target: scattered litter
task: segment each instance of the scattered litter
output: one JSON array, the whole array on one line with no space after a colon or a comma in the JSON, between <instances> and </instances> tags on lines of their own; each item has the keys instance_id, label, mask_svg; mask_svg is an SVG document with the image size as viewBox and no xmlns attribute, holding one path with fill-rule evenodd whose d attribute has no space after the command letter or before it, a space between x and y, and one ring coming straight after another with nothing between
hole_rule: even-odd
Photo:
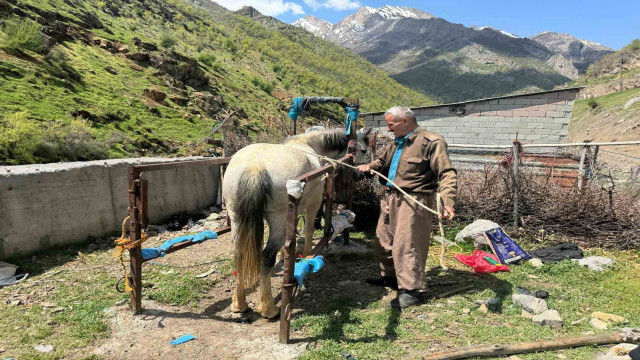
<instances>
[{"instance_id":1,"label":"scattered litter","mask_svg":"<svg viewBox=\"0 0 640 360\"><path fill-rule=\"evenodd\" d=\"M606 355L613 356L624 356L629 354L629 352L630 352L638 347L638 345L629 343L621 343L616 345L615 345L608 350L606 354Z\"/></svg>"},{"instance_id":2,"label":"scattered litter","mask_svg":"<svg viewBox=\"0 0 640 360\"><path fill-rule=\"evenodd\" d=\"M517 242L510 238L502 228L499 227L488 231L484 233L490 243L491 248L498 258L500 264L508 264L517 263L532 258L532 256L520 246Z\"/></svg>"},{"instance_id":3,"label":"scattered litter","mask_svg":"<svg viewBox=\"0 0 640 360\"><path fill-rule=\"evenodd\" d=\"M542 261L538 258L533 258L529 260L529 264L534 267L536 268L540 268L544 266Z\"/></svg>"},{"instance_id":4,"label":"scattered litter","mask_svg":"<svg viewBox=\"0 0 640 360\"><path fill-rule=\"evenodd\" d=\"M593 312L591 315L592 318L595 318L600 320L608 324L623 324L628 322L627 319L621 316L602 312Z\"/></svg>"},{"instance_id":5,"label":"scattered litter","mask_svg":"<svg viewBox=\"0 0 640 360\"><path fill-rule=\"evenodd\" d=\"M590 270L600 272L605 271L607 267L613 264L614 262L612 259L604 257L598 256L592 256L578 260L573 260L578 262L579 265L583 266L587 266Z\"/></svg>"},{"instance_id":6,"label":"scattered litter","mask_svg":"<svg viewBox=\"0 0 640 360\"><path fill-rule=\"evenodd\" d=\"M484 235L486 231L500 227L500 225L494 222L487 220L479 219L464 227L461 231L456 234L455 241L458 242L464 242L468 238L473 239L475 244L477 238L478 238L477 242L481 242L487 245Z\"/></svg>"},{"instance_id":7,"label":"scattered litter","mask_svg":"<svg viewBox=\"0 0 640 360\"><path fill-rule=\"evenodd\" d=\"M53 351L53 345L37 345L33 347L36 350L43 353L48 353L52 351Z\"/></svg>"},{"instance_id":8,"label":"scattered litter","mask_svg":"<svg viewBox=\"0 0 640 360\"><path fill-rule=\"evenodd\" d=\"M582 323L588 319L585 317L582 318L578 320L574 321L571 322L571 325L578 325Z\"/></svg>"},{"instance_id":9,"label":"scattered litter","mask_svg":"<svg viewBox=\"0 0 640 360\"><path fill-rule=\"evenodd\" d=\"M216 271L215 268L211 267L213 268L209 268L211 269L203 273L196 275L195 278L204 278L212 274Z\"/></svg>"},{"instance_id":10,"label":"scattered litter","mask_svg":"<svg viewBox=\"0 0 640 360\"><path fill-rule=\"evenodd\" d=\"M4 262L0 261L0 287L13 285L19 283L23 281L28 277L28 273L24 274L15 275L18 268L18 266Z\"/></svg>"},{"instance_id":11,"label":"scattered litter","mask_svg":"<svg viewBox=\"0 0 640 360\"><path fill-rule=\"evenodd\" d=\"M170 345L177 345L196 339L196 337L190 334L186 334L184 335L179 337L169 342Z\"/></svg>"},{"instance_id":12,"label":"scattered litter","mask_svg":"<svg viewBox=\"0 0 640 360\"><path fill-rule=\"evenodd\" d=\"M509 267L505 265L500 264L498 259L495 255L487 253L483 251L476 249L472 255L455 254L455 259L473 268L474 272L479 273L486 273L502 271L510 271Z\"/></svg>"},{"instance_id":13,"label":"scattered litter","mask_svg":"<svg viewBox=\"0 0 640 360\"><path fill-rule=\"evenodd\" d=\"M302 195L304 189L305 183L297 180L287 180L286 185L288 195L293 196L295 199L299 199Z\"/></svg>"}]
</instances>

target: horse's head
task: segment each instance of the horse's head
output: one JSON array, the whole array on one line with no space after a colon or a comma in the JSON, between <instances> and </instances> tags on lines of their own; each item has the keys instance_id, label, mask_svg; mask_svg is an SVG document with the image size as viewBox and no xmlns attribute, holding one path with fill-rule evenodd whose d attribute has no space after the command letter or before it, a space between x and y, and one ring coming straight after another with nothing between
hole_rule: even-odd
<instances>
[{"instance_id":1,"label":"horse's head","mask_svg":"<svg viewBox=\"0 0 640 360\"><path fill-rule=\"evenodd\" d=\"M356 145L356 149L355 164L362 164L366 162L366 154L370 147L371 140L370 139L371 128L366 130L362 129L356 132L356 139L357 143Z\"/></svg>"}]
</instances>

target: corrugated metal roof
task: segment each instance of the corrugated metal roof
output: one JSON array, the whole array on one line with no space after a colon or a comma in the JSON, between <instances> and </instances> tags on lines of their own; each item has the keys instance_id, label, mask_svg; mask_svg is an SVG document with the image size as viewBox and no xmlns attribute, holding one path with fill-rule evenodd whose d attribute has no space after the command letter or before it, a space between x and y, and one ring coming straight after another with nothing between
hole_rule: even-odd
<instances>
[{"instance_id":1,"label":"corrugated metal roof","mask_svg":"<svg viewBox=\"0 0 640 360\"><path fill-rule=\"evenodd\" d=\"M499 99L520 97L540 94L573 90L578 91L585 88L583 85L579 87L574 87L543 91L503 96L487 98L477 99L459 102L442 104L431 105L423 106L411 107L412 110L417 109L422 109L442 107L449 106L461 105L466 104L477 102L487 101ZM374 115L383 114L386 110L384 111L364 113L360 114L361 116L368 115Z\"/></svg>"}]
</instances>

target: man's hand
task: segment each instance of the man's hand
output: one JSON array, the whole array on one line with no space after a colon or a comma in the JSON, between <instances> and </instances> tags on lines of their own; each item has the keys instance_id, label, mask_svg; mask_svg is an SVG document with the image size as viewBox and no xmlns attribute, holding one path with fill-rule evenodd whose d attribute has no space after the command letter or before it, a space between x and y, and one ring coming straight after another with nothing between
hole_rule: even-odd
<instances>
[{"instance_id":1,"label":"man's hand","mask_svg":"<svg viewBox=\"0 0 640 360\"><path fill-rule=\"evenodd\" d=\"M371 169L370 165L368 164L364 164L366 165L359 165L356 169L365 173L369 173Z\"/></svg>"},{"instance_id":2,"label":"man's hand","mask_svg":"<svg viewBox=\"0 0 640 360\"><path fill-rule=\"evenodd\" d=\"M444 206L444 209L442 217L443 218L447 220L450 220L454 218L455 216L455 212L453 208L453 207Z\"/></svg>"}]
</instances>

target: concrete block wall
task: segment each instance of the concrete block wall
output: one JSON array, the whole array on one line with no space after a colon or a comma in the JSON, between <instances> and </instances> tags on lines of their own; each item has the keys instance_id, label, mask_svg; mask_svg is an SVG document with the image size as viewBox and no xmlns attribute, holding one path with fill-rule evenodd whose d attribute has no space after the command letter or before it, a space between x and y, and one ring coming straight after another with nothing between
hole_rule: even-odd
<instances>
[{"instance_id":1,"label":"concrete block wall","mask_svg":"<svg viewBox=\"0 0 640 360\"><path fill-rule=\"evenodd\" d=\"M416 113L419 125L431 131L443 135L449 144L500 145L509 145L516 137L525 143L565 143L572 114L574 101L577 94L577 89L561 90L527 94L505 97L472 101L461 103L430 106L411 109ZM377 113L365 114L365 127L376 128L381 132L387 132L383 112Z\"/></svg>"},{"instance_id":2,"label":"concrete block wall","mask_svg":"<svg viewBox=\"0 0 640 360\"><path fill-rule=\"evenodd\" d=\"M0 166L0 259L26 254L56 246L84 242L90 236L98 237L120 232L122 221L127 215L128 202L127 179L129 165L201 159L192 157L188 158L147 158L16 166ZM154 171L142 174L149 182L149 215L151 223L162 223L174 214L182 212L194 213L214 205L217 200L220 165L209 165L197 167Z\"/></svg>"}]
</instances>

